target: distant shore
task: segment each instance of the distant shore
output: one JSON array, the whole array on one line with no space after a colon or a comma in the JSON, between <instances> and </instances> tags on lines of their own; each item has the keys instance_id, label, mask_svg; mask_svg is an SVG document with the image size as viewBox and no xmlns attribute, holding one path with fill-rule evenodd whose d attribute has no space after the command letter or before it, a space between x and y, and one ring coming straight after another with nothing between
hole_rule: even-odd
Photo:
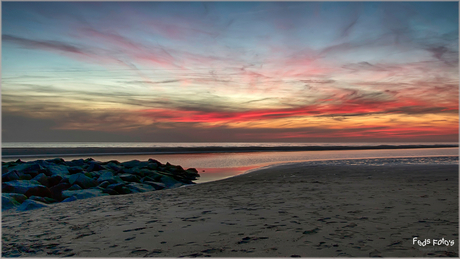
<instances>
[{"instance_id":1,"label":"distant shore","mask_svg":"<svg viewBox=\"0 0 460 259\"><path fill-rule=\"evenodd\" d=\"M22 213L6 211L2 216L2 257L22 256L44 257L48 256L105 257L279 257L420 257L447 256L458 257L458 165L319 166L297 163L256 171L235 177L188 187L119 196L108 196L57 204L50 207ZM425 246L413 241L415 236L420 241L445 240L442 244Z\"/></svg>"},{"instance_id":2,"label":"distant shore","mask_svg":"<svg viewBox=\"0 0 460 259\"><path fill-rule=\"evenodd\" d=\"M354 146L286 146L264 147L177 147L100 147L102 148L94 147L60 148L2 148L2 158L9 158L34 157L55 157L74 156L85 155L89 156L108 155L132 155L155 154L182 154L205 153L220 153L257 152L269 152L298 151L347 150L366 150L389 149L411 149L434 148L446 148L457 147L460 145L442 144L437 144L433 145L398 145Z\"/></svg>"}]
</instances>

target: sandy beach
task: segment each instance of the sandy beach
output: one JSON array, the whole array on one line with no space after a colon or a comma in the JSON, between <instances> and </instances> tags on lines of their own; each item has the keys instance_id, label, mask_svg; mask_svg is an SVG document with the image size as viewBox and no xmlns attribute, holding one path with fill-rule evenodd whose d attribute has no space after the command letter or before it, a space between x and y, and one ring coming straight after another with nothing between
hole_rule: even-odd
<instances>
[{"instance_id":1,"label":"sandy beach","mask_svg":"<svg viewBox=\"0 0 460 259\"><path fill-rule=\"evenodd\" d=\"M5 211L2 215L2 256L7 257L11 256L56 257L70 256L83 257L317 257L372 257L376 256L393 257L458 256L458 165L338 166L290 164L257 171L227 179L174 189L118 196L99 197L72 202L55 204L51 207L24 212ZM416 240L431 242L424 246Z\"/></svg>"}]
</instances>

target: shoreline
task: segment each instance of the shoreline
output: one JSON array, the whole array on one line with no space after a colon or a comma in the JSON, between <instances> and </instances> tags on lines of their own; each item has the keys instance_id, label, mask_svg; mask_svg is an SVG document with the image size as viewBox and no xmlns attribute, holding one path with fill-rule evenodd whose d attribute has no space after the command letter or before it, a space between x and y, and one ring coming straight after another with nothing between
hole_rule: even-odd
<instances>
[{"instance_id":1,"label":"shoreline","mask_svg":"<svg viewBox=\"0 0 460 259\"><path fill-rule=\"evenodd\" d=\"M2 159L8 159L24 157L32 158L35 157L51 157L55 156L59 157L70 156L82 156L86 155L91 156L116 155L132 155L186 154L221 153L233 153L256 152L279 152L302 151L323 151L346 150L377 150L400 149L417 149L454 148L458 148L458 145L448 145L440 144L438 145L389 145L367 146L294 146L290 147L286 146L276 147L161 147L134 147L130 148L126 147L88 147L66 148L2 148Z\"/></svg>"},{"instance_id":2,"label":"shoreline","mask_svg":"<svg viewBox=\"0 0 460 259\"><path fill-rule=\"evenodd\" d=\"M176 189L118 196L99 197L67 203L23 213L7 212L3 214L3 256L27 256L42 257L51 255L58 256L99 257L176 257L180 256L257 257L287 257L292 256L315 257L357 256L362 257L381 256L385 257L426 256L458 256L458 165L409 165L375 166L366 165L322 166L296 163L265 168L233 177ZM422 247L412 243L414 234L419 240L441 238L455 241L454 246Z\"/></svg>"}]
</instances>

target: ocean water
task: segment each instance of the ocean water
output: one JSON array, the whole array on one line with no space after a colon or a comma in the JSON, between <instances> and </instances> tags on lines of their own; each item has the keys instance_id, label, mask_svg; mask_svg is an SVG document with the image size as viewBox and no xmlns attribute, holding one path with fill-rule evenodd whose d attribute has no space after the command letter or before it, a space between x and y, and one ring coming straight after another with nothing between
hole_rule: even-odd
<instances>
[{"instance_id":1,"label":"ocean water","mask_svg":"<svg viewBox=\"0 0 460 259\"><path fill-rule=\"evenodd\" d=\"M361 143L309 143L291 142L269 143L245 142L245 143L205 142L196 142L190 143L176 142L169 142L165 143L159 142L32 142L2 142L2 148L67 148L90 147L106 148L149 147L155 148L166 147L170 148L181 147L251 147L294 147L298 146L305 147L321 146L319 147L340 146L345 147L374 146L387 145L391 146L410 145L434 145L438 144L443 145L457 145L460 143L454 142L438 142L434 143L426 142L383 142Z\"/></svg>"},{"instance_id":2,"label":"ocean water","mask_svg":"<svg viewBox=\"0 0 460 259\"><path fill-rule=\"evenodd\" d=\"M81 155L64 157L65 161L76 159L92 157L96 160L101 161L117 160L121 162L135 160L145 161L152 158L164 163L168 162L176 165L180 165L184 168L196 168L201 176L197 183L208 182L234 176L263 167L279 164L298 162L302 162L334 164L339 163L343 165L356 163L361 164L376 164L380 165L397 164L458 164L459 147L450 148L429 148L407 149L384 149L362 150L325 150L321 151L247 152L192 153L188 154L125 154L121 155L111 154L96 156ZM371 143L347 144L316 143L312 144L294 143L164 143L133 143L142 147L154 147L151 145L160 145L157 147L177 147L188 145L195 147L204 145L209 146L216 145L231 147L257 144L261 146L275 146L286 145L298 146L302 144L314 146L325 145L336 146L340 145L349 146L389 145L389 143ZM40 145L29 143L26 145L36 145L33 147L91 147L102 147L95 143L40 143ZM102 143L108 147L134 147L128 143ZM30 157L23 157L22 161L30 161L50 158ZM426 143L397 143L394 145L426 145ZM12 161L17 159L2 158L3 161ZM16 147L25 147L16 143ZM459 144L457 143L443 143L447 144Z\"/></svg>"}]
</instances>

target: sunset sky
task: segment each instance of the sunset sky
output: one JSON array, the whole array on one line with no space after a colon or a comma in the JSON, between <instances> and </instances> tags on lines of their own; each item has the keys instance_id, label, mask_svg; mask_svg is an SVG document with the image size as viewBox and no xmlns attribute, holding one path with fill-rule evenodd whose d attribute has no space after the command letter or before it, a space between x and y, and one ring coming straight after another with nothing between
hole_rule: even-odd
<instances>
[{"instance_id":1,"label":"sunset sky","mask_svg":"<svg viewBox=\"0 0 460 259\"><path fill-rule=\"evenodd\" d=\"M257 142L321 142L458 141L458 103L459 99L458 46L458 2L154 2L2 2L2 141L127 141L216 142L220 141Z\"/></svg>"}]
</instances>

